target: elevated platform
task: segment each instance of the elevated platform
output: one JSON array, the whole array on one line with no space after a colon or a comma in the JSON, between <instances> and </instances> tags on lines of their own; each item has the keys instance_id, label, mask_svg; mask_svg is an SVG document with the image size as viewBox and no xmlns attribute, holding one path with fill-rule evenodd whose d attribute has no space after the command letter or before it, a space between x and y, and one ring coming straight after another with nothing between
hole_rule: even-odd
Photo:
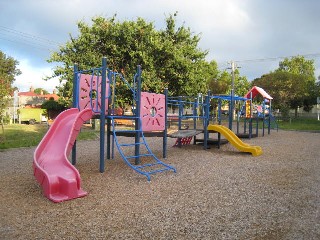
<instances>
[{"instance_id":1,"label":"elevated platform","mask_svg":"<svg viewBox=\"0 0 320 240\"><path fill-rule=\"evenodd\" d=\"M238 137L241 138L249 138L249 133L240 133L235 135ZM259 136L256 134L251 134L251 138L254 138Z\"/></svg>"},{"instance_id":2,"label":"elevated platform","mask_svg":"<svg viewBox=\"0 0 320 240\"><path fill-rule=\"evenodd\" d=\"M207 140L207 144L210 145L220 145L227 144L228 142L228 140L224 139L213 139L211 138ZM204 139L196 139L195 142L198 143L203 143L204 141Z\"/></svg>"},{"instance_id":3,"label":"elevated platform","mask_svg":"<svg viewBox=\"0 0 320 240\"><path fill-rule=\"evenodd\" d=\"M164 133L164 131L157 131L149 132L145 131L143 133L145 138L146 137L163 137ZM133 137L137 134L136 133L129 130L127 131L120 131L116 130L117 134L117 136L132 137ZM113 135L113 131L110 131L110 135Z\"/></svg>"},{"instance_id":4,"label":"elevated platform","mask_svg":"<svg viewBox=\"0 0 320 240\"><path fill-rule=\"evenodd\" d=\"M188 137L195 136L203 132L204 131L198 130L192 130L189 129L185 130L178 130L168 133L168 137L175 138L183 138Z\"/></svg>"}]
</instances>

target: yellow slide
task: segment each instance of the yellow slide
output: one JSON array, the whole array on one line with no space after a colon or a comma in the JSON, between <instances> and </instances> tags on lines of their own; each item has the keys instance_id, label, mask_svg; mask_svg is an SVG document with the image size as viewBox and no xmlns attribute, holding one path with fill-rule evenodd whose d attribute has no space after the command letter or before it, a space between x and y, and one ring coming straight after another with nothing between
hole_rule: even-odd
<instances>
[{"instance_id":1,"label":"yellow slide","mask_svg":"<svg viewBox=\"0 0 320 240\"><path fill-rule=\"evenodd\" d=\"M228 128L224 126L220 125L216 125L210 124L207 129L221 133L228 141L240 151L245 152L249 152L254 156L258 156L262 154L262 150L260 146L253 146L245 143L240 139Z\"/></svg>"}]
</instances>

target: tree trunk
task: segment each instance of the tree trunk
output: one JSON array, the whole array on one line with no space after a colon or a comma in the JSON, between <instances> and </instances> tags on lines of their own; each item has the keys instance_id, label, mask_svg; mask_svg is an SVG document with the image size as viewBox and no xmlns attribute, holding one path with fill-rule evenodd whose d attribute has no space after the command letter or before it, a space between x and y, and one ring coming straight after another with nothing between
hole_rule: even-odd
<instances>
[{"instance_id":1,"label":"tree trunk","mask_svg":"<svg viewBox=\"0 0 320 240\"><path fill-rule=\"evenodd\" d=\"M295 111L295 118L299 117L298 116L298 108L296 106Z\"/></svg>"},{"instance_id":2,"label":"tree trunk","mask_svg":"<svg viewBox=\"0 0 320 240\"><path fill-rule=\"evenodd\" d=\"M3 135L4 136L0 137L0 142L5 141L5 134L4 130L3 117L1 120L1 126Z\"/></svg>"},{"instance_id":3,"label":"tree trunk","mask_svg":"<svg viewBox=\"0 0 320 240\"><path fill-rule=\"evenodd\" d=\"M1 120L2 132L4 135L4 129L3 118L1 118Z\"/></svg>"}]
</instances>

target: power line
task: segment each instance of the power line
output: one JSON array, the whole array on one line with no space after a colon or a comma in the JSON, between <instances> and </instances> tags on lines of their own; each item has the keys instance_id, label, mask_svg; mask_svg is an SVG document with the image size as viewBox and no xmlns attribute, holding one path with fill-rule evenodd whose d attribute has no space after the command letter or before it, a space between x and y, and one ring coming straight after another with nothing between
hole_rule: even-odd
<instances>
[{"instance_id":1,"label":"power line","mask_svg":"<svg viewBox=\"0 0 320 240\"><path fill-rule=\"evenodd\" d=\"M6 27L0 25L0 39L1 39L5 41L10 42L21 45L27 45L32 46L33 49L38 49L44 51L53 51L53 50L58 48L61 44L59 42L55 41L45 38L31 34L20 31L18 31L14 29Z\"/></svg>"},{"instance_id":2,"label":"power line","mask_svg":"<svg viewBox=\"0 0 320 240\"><path fill-rule=\"evenodd\" d=\"M300 54L288 56L272 57L261 58L253 59L237 60L226 62L222 62L218 63L217 61L218 66L220 65L219 69L223 71L226 71L227 69L231 69L229 66L230 63L233 62L236 64L256 63L262 62L273 61L279 61L286 58L291 58L299 56L307 58L318 58L320 57L320 53L310 53L308 54ZM238 66L235 68L240 68L239 65L235 65Z\"/></svg>"},{"instance_id":3,"label":"power line","mask_svg":"<svg viewBox=\"0 0 320 240\"><path fill-rule=\"evenodd\" d=\"M18 31L14 29L8 28L0 25L0 32L4 32L8 34L9 32L9 34L17 36L21 38L30 39L39 42L44 43L49 45L53 45L55 46L60 45L60 43L49 39L34 35L20 31Z\"/></svg>"},{"instance_id":4,"label":"power line","mask_svg":"<svg viewBox=\"0 0 320 240\"><path fill-rule=\"evenodd\" d=\"M42 50L51 51L52 49L52 47L46 46L40 44L35 42L31 42L27 40L22 41L21 39L11 38L7 38L7 36L0 36L0 40L1 38L2 40L14 43L22 44L21 43L28 45L30 45L34 48L36 48Z\"/></svg>"},{"instance_id":5,"label":"power line","mask_svg":"<svg viewBox=\"0 0 320 240\"><path fill-rule=\"evenodd\" d=\"M63 44L56 41L38 36L20 31L0 25L0 34L2 31L2 35L0 38L6 41L26 44L31 45L37 48L44 50L52 50L52 47L58 47ZM236 60L233 62L240 63L249 63L260 62L275 61L287 58L291 58L297 56L298 55L293 55L291 56L287 56L271 57L252 59ZM309 54L298 54L299 57L300 56L308 58L312 58L310 57L316 58L320 57L320 53L311 53ZM225 62L221 64L226 64Z\"/></svg>"},{"instance_id":6,"label":"power line","mask_svg":"<svg viewBox=\"0 0 320 240\"><path fill-rule=\"evenodd\" d=\"M292 58L298 56L300 56L308 58L314 57L315 58L320 57L320 53L312 53L310 54L301 54L289 56L275 57L262 58L256 59L254 59L240 60L234 61L240 63L253 62L257 62L274 61L279 60L287 58Z\"/></svg>"}]
</instances>

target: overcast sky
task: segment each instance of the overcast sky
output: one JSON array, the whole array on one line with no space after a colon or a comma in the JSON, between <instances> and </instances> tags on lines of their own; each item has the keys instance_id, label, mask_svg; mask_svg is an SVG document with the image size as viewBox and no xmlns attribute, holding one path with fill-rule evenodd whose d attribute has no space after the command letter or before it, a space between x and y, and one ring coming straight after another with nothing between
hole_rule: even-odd
<instances>
[{"instance_id":1,"label":"overcast sky","mask_svg":"<svg viewBox=\"0 0 320 240\"><path fill-rule=\"evenodd\" d=\"M41 79L51 73L55 64L50 64L46 62L52 51L57 51L59 44L63 44L69 40L69 34L76 36L78 32L76 23L81 20L90 23L92 17L97 16L111 17L116 13L118 20L131 20L135 21L137 17L141 17L154 24L157 29L163 29L165 25L165 18L177 11L177 17L178 25L184 25L191 28L192 32L201 36L199 48L210 51L206 60L216 60L220 69L226 69L231 60L237 61L241 75L245 75L251 80L276 69L281 58L299 55L304 55L309 59L314 59L316 64L316 76L320 76L320 35L319 30L320 16L319 12L320 6L320 0L178 0L40 0L0 0L0 50L19 61L19 65L22 75L17 78L15 85L22 91L27 91L31 85L36 88L41 87L51 92L59 83L55 80L45 82Z\"/></svg>"}]
</instances>

